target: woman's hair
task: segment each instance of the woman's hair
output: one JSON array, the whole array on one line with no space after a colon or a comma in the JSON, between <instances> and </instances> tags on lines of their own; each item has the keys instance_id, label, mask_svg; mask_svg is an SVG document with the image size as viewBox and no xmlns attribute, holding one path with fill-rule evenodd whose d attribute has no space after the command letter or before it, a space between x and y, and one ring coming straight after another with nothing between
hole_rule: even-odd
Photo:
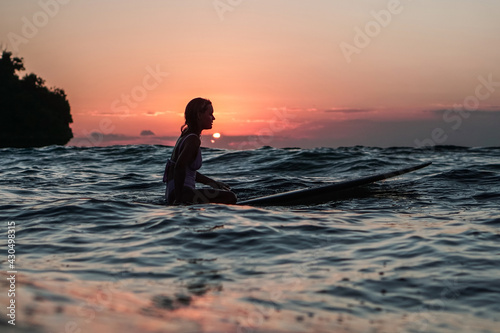
<instances>
[{"instance_id":1,"label":"woman's hair","mask_svg":"<svg viewBox=\"0 0 500 333\"><path fill-rule=\"evenodd\" d=\"M186 131L191 131L197 133L201 133L201 128L199 128L198 118L198 114L206 111L209 105L211 105L211 101L207 99L201 98L195 98L188 103L186 107L184 117L185 115L185 124L181 128L182 135L188 132Z\"/></svg>"}]
</instances>

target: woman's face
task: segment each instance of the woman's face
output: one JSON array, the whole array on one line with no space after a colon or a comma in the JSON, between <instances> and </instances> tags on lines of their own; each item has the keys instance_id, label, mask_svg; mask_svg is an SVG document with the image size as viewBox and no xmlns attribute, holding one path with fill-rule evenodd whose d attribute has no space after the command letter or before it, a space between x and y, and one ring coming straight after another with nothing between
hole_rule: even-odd
<instances>
[{"instance_id":1,"label":"woman's face","mask_svg":"<svg viewBox=\"0 0 500 333\"><path fill-rule=\"evenodd\" d=\"M213 121L216 119L213 115L214 111L212 105L210 105L206 108L205 112L201 112L199 115L199 119L201 127L202 130L211 129L212 129Z\"/></svg>"}]
</instances>

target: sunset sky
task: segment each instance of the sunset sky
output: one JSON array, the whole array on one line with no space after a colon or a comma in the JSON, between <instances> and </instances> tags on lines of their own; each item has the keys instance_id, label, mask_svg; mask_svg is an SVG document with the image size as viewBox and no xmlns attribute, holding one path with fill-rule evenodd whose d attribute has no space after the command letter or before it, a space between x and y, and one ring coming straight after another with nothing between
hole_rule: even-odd
<instances>
[{"instance_id":1,"label":"sunset sky","mask_svg":"<svg viewBox=\"0 0 500 333\"><path fill-rule=\"evenodd\" d=\"M409 146L448 144L471 146L500 146L500 0L387 0L383 1L311 0L29 0L1 0L0 5L0 45L23 59L27 72L33 72L45 79L48 85L65 89L73 115L73 145L148 143L171 145L180 132L185 106L190 99L200 96L212 100L216 119L213 130L206 132L202 146L245 149L268 145L276 147ZM209 139L213 133L221 133L221 138Z\"/></svg>"}]
</instances>

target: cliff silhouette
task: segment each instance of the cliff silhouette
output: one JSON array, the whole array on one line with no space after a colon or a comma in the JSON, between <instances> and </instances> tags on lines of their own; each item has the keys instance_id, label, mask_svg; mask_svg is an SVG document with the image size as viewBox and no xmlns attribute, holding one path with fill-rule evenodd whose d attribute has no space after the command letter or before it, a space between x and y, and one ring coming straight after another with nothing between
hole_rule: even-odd
<instances>
[{"instance_id":1,"label":"cliff silhouette","mask_svg":"<svg viewBox=\"0 0 500 333\"><path fill-rule=\"evenodd\" d=\"M13 57L11 52L3 50L0 60L0 148L13 147L17 148L32 147L39 147L51 145L64 145L74 136L69 124L73 122L70 112L70 106L64 91L58 88L47 88L43 79L32 73L20 78L17 73L24 70L23 58Z\"/></svg>"}]
</instances>

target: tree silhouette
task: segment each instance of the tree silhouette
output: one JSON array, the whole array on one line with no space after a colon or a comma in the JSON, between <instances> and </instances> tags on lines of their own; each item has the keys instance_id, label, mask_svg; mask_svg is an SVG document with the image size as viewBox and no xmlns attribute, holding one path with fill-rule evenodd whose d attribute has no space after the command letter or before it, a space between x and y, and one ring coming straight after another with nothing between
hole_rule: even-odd
<instances>
[{"instance_id":1,"label":"tree silhouette","mask_svg":"<svg viewBox=\"0 0 500 333\"><path fill-rule=\"evenodd\" d=\"M3 50L0 60L0 148L11 147L40 147L50 145L64 145L74 136L69 124L73 122L70 112L70 106L63 89L56 88L48 89L45 85L45 81L33 73L27 74L21 79L17 73L24 70L23 58L13 57L11 52Z\"/></svg>"}]
</instances>

